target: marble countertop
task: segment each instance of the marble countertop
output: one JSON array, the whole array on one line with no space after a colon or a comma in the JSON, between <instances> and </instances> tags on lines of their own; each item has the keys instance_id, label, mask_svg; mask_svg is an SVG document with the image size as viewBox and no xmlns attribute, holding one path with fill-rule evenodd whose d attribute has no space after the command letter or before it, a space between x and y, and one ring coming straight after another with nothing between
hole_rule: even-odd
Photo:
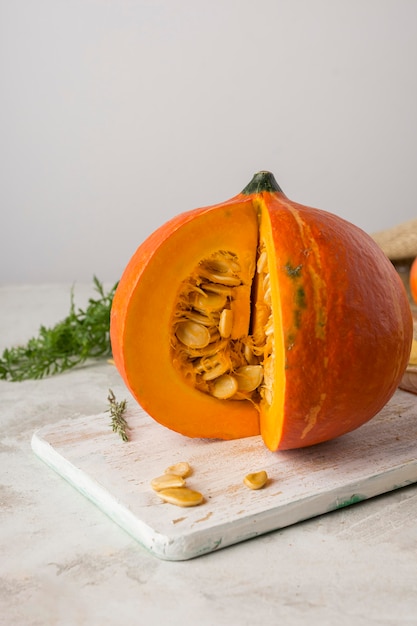
<instances>
[{"instance_id":1,"label":"marble countertop","mask_svg":"<svg viewBox=\"0 0 417 626\"><path fill-rule=\"evenodd\" d=\"M417 485L413 485L192 560L172 562L160 560L147 551L33 454L30 443L33 432L45 425L106 411L108 388L118 397L126 396L125 387L114 367L103 361L48 379L15 383L0 381L0 624L32 626L69 625L154 624L216 626L283 624L386 626L417 624ZM0 349L24 342L37 333L40 324L51 325L68 313L70 285L0 286ZM75 302L82 307L93 292L89 285L75 285Z\"/></svg>"}]
</instances>

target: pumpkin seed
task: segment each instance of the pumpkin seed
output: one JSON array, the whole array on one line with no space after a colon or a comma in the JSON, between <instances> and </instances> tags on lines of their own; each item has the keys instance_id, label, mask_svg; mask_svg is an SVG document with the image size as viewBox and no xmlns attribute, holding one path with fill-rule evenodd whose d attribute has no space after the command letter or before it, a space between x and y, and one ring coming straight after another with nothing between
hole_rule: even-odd
<instances>
[{"instance_id":1,"label":"pumpkin seed","mask_svg":"<svg viewBox=\"0 0 417 626\"><path fill-rule=\"evenodd\" d=\"M190 507L199 505L203 503L204 499L203 495L199 492L190 489L186 487L172 487L157 492L160 497L166 502L182 507Z\"/></svg>"},{"instance_id":2,"label":"pumpkin seed","mask_svg":"<svg viewBox=\"0 0 417 626\"><path fill-rule=\"evenodd\" d=\"M208 372L214 368L220 363L225 364L223 365L229 369L231 366L231 361L229 356L224 352L220 351L215 354L211 356L201 358L197 366L200 371L204 371Z\"/></svg>"},{"instance_id":3,"label":"pumpkin seed","mask_svg":"<svg viewBox=\"0 0 417 626\"><path fill-rule=\"evenodd\" d=\"M239 391L247 392L254 391L262 383L263 377L263 367L260 365L249 365L240 367L236 370L235 374Z\"/></svg>"},{"instance_id":4,"label":"pumpkin seed","mask_svg":"<svg viewBox=\"0 0 417 626\"><path fill-rule=\"evenodd\" d=\"M177 325L176 334L177 338L185 345L191 348L203 348L209 344L210 340L210 332L206 327L198 323L190 321L180 323Z\"/></svg>"},{"instance_id":5,"label":"pumpkin seed","mask_svg":"<svg viewBox=\"0 0 417 626\"><path fill-rule=\"evenodd\" d=\"M194 322L200 324L204 326L209 327L218 323L219 318L219 314L204 314L195 310L188 310L183 312L183 316L186 320Z\"/></svg>"},{"instance_id":6,"label":"pumpkin seed","mask_svg":"<svg viewBox=\"0 0 417 626\"><path fill-rule=\"evenodd\" d=\"M261 245L255 271L259 274L259 298L256 304L256 321L252 336L249 332L250 324L250 286L243 285L239 275L240 267L237 256L222 250L201 262L193 275L185 283L174 314L177 320L173 327L179 343L173 345L175 366L181 369L184 377L199 390L220 399L254 399L253 394L257 389L265 402L272 403L273 393L273 321L271 309L271 299L270 276L268 270L268 259L265 247ZM270 370L265 375L264 368Z\"/></svg>"},{"instance_id":7,"label":"pumpkin seed","mask_svg":"<svg viewBox=\"0 0 417 626\"><path fill-rule=\"evenodd\" d=\"M212 344L219 341L220 337L220 333L218 329L216 328L211 328L210 331L210 344Z\"/></svg>"},{"instance_id":8,"label":"pumpkin seed","mask_svg":"<svg viewBox=\"0 0 417 626\"><path fill-rule=\"evenodd\" d=\"M268 476L266 471L262 470L257 472L251 473L246 475L243 482L248 487L253 490L259 489L265 486L268 480Z\"/></svg>"},{"instance_id":9,"label":"pumpkin seed","mask_svg":"<svg viewBox=\"0 0 417 626\"><path fill-rule=\"evenodd\" d=\"M252 342L248 342L244 344L243 354L245 359L247 363L251 365L259 363L254 353Z\"/></svg>"},{"instance_id":10,"label":"pumpkin seed","mask_svg":"<svg viewBox=\"0 0 417 626\"><path fill-rule=\"evenodd\" d=\"M229 254L224 254L220 253L213 257L206 262L206 267L212 271L219 273L238 273L240 270L240 266L238 262Z\"/></svg>"},{"instance_id":11,"label":"pumpkin seed","mask_svg":"<svg viewBox=\"0 0 417 626\"><path fill-rule=\"evenodd\" d=\"M211 390L211 394L215 397L219 399L226 399L230 398L237 392L238 388L238 383L235 377L229 374L225 374L215 379Z\"/></svg>"},{"instance_id":12,"label":"pumpkin seed","mask_svg":"<svg viewBox=\"0 0 417 626\"><path fill-rule=\"evenodd\" d=\"M208 381L214 380L229 370L231 366L230 360L225 358L217 358L215 364L211 369L206 370L202 376L203 380ZM216 354L214 358L219 357Z\"/></svg>"},{"instance_id":13,"label":"pumpkin seed","mask_svg":"<svg viewBox=\"0 0 417 626\"><path fill-rule=\"evenodd\" d=\"M212 283L208 282L210 283L202 283L201 286L204 291L209 292L217 293L223 295L227 297L232 295L233 291L233 288L223 285L216 283Z\"/></svg>"},{"instance_id":14,"label":"pumpkin seed","mask_svg":"<svg viewBox=\"0 0 417 626\"><path fill-rule=\"evenodd\" d=\"M226 338L230 336L232 332L233 324L233 314L232 310L228 309L223 309L220 315L219 326L219 332L221 337Z\"/></svg>"},{"instance_id":15,"label":"pumpkin seed","mask_svg":"<svg viewBox=\"0 0 417 626\"><path fill-rule=\"evenodd\" d=\"M220 273L217 273L213 271L207 270L203 270L201 274L204 277L208 279L214 283L218 283L222 285L229 286L237 286L241 284L241 281L239 277L232 275Z\"/></svg>"},{"instance_id":16,"label":"pumpkin seed","mask_svg":"<svg viewBox=\"0 0 417 626\"><path fill-rule=\"evenodd\" d=\"M209 343L206 347L198 349L188 348L186 350L187 353L192 359L202 357L206 357L213 356L226 347L226 341L223 340L222 342L216 342L216 341Z\"/></svg>"},{"instance_id":17,"label":"pumpkin seed","mask_svg":"<svg viewBox=\"0 0 417 626\"><path fill-rule=\"evenodd\" d=\"M182 461L168 467L165 471L166 474L174 475L179 476L183 478L185 478L190 475L191 471L191 468L188 462Z\"/></svg>"},{"instance_id":18,"label":"pumpkin seed","mask_svg":"<svg viewBox=\"0 0 417 626\"><path fill-rule=\"evenodd\" d=\"M267 254L266 250L263 250L259 256L257 263L257 272L259 273L263 273L267 267Z\"/></svg>"},{"instance_id":19,"label":"pumpkin seed","mask_svg":"<svg viewBox=\"0 0 417 626\"><path fill-rule=\"evenodd\" d=\"M163 489L174 487L181 487L185 485L185 481L183 477L175 474L165 473L165 474L155 478L151 482L151 487L156 491L160 491Z\"/></svg>"},{"instance_id":20,"label":"pumpkin seed","mask_svg":"<svg viewBox=\"0 0 417 626\"><path fill-rule=\"evenodd\" d=\"M227 296L215 292L209 293L203 293L204 294L198 293L194 293L190 299L190 303L194 308L203 313L218 311L222 310L225 306L227 302Z\"/></svg>"}]
</instances>

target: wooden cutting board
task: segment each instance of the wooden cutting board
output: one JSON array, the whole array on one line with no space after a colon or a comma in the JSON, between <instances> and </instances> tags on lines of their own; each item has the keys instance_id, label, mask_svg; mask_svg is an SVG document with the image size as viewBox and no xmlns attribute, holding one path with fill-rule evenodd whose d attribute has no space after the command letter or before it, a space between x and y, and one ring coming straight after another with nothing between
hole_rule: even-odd
<instances>
[{"instance_id":1,"label":"wooden cutting board","mask_svg":"<svg viewBox=\"0 0 417 626\"><path fill-rule=\"evenodd\" d=\"M372 420L357 430L333 441L301 450L272 453L265 448L259 436L236 441L193 440L174 433L159 425L137 406L128 408L127 419L131 430L129 442L124 442L111 430L109 413L73 419L50 425L34 433L31 447L39 457L157 557L168 560L186 560L351 504L417 482L417 396L399 389L388 405ZM183 508L163 502L150 486L150 481L164 472L165 468L179 461L189 461L193 471L186 485L201 492L206 499L202 505L192 508ZM242 483L246 473L265 469L270 477L268 484L261 490L252 491Z\"/></svg>"}]
</instances>

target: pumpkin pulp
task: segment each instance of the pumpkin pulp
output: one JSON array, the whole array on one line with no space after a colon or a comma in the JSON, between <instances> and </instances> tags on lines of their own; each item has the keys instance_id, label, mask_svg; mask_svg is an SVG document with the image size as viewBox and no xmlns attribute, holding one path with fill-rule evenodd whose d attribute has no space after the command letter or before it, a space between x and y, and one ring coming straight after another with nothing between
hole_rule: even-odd
<instances>
[{"instance_id":1,"label":"pumpkin pulp","mask_svg":"<svg viewBox=\"0 0 417 626\"><path fill-rule=\"evenodd\" d=\"M229 439L261 434L270 450L308 446L348 432L371 418L390 399L407 364L412 334L411 314L398 276L381 251L364 232L332 214L299 205L287 199L270 172L259 172L241 194L224 203L184 213L162 226L139 247L125 270L114 298L111 319L111 336L115 363L134 397L151 416L165 426L190 437Z\"/></svg>"},{"instance_id":2,"label":"pumpkin pulp","mask_svg":"<svg viewBox=\"0 0 417 626\"><path fill-rule=\"evenodd\" d=\"M112 310L111 331L114 360L132 394L149 414L162 424L187 436L229 439L259 434L259 413L254 403L219 399L191 384L187 365L181 355L176 334L176 327L188 284L193 281L202 264L225 252L229 257L238 259L240 280L239 298L235 303L235 317L241 329L249 323L249 308L251 284L255 268L258 239L258 221L250 197L217 206L199 209L174 218L146 240L131 259L129 270L124 273L114 298Z\"/></svg>"}]
</instances>

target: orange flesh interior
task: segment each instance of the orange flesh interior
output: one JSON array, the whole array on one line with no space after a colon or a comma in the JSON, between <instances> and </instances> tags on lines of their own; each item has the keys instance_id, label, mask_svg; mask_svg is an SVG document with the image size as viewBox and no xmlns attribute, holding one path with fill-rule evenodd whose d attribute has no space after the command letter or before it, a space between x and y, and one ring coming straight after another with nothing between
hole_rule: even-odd
<instances>
[{"instance_id":1,"label":"orange flesh interior","mask_svg":"<svg viewBox=\"0 0 417 626\"><path fill-rule=\"evenodd\" d=\"M251 403L260 414L261 428L265 440L277 444L282 434L278 417L283 413L284 385L284 360L280 298L277 275L271 268L276 267L274 245L268 211L263 211L260 202L253 209L257 216L258 226L258 239L255 250L245 250L242 256L237 252L223 247L200 259L189 276L181 283L171 319L171 357L174 367L187 385L218 400ZM243 256L256 259L254 268L241 261Z\"/></svg>"}]
</instances>

